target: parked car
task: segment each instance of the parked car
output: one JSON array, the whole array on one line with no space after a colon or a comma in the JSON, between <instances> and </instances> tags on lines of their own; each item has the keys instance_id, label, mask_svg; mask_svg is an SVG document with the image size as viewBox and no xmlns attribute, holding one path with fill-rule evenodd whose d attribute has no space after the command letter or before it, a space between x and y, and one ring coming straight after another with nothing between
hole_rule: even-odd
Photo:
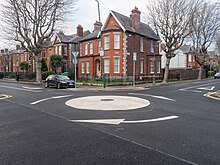
<instances>
[{"instance_id":1,"label":"parked car","mask_svg":"<svg viewBox=\"0 0 220 165\"><path fill-rule=\"evenodd\" d=\"M219 79L220 77L220 72L219 72L215 74L214 77L215 79Z\"/></svg>"},{"instance_id":2,"label":"parked car","mask_svg":"<svg viewBox=\"0 0 220 165\"><path fill-rule=\"evenodd\" d=\"M71 79L64 75L49 75L46 79L45 83L45 87L48 87L53 86L59 88L57 89L71 87L75 87L75 84L73 80L69 80Z\"/></svg>"}]
</instances>

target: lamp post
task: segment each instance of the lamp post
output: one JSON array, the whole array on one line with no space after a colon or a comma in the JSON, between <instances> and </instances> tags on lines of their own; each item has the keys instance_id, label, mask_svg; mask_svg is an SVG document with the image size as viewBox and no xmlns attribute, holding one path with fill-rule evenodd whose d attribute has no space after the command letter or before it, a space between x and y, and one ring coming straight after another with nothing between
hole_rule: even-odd
<instances>
[{"instance_id":1,"label":"lamp post","mask_svg":"<svg viewBox=\"0 0 220 165\"><path fill-rule=\"evenodd\" d=\"M100 52L101 62L101 66L102 80L103 88L107 87L106 86L106 82L104 72L104 58L103 60L104 56L104 50L101 50ZM94 0L97 2L98 8L99 23L101 23L100 13L100 9L99 2L98 0ZM101 27L100 30L100 34L99 32L100 36L100 40L102 46L102 40Z\"/></svg>"}]
</instances>

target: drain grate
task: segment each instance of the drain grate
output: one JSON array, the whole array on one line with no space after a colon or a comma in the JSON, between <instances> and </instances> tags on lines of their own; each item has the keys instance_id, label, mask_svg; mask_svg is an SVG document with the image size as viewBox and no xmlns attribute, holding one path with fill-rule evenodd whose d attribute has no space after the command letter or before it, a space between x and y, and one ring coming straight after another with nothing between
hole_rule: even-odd
<instances>
[{"instance_id":1,"label":"drain grate","mask_svg":"<svg viewBox=\"0 0 220 165\"><path fill-rule=\"evenodd\" d=\"M100 99L100 101L114 101L114 99Z\"/></svg>"}]
</instances>

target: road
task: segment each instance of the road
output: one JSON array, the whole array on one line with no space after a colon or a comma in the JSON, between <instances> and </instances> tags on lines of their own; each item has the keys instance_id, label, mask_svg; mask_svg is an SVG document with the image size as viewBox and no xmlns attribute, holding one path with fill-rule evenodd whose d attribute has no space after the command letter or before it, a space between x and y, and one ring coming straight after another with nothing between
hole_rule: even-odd
<instances>
[{"instance_id":1,"label":"road","mask_svg":"<svg viewBox=\"0 0 220 165\"><path fill-rule=\"evenodd\" d=\"M81 91L73 89L71 90L39 87L35 85L28 84L0 82L0 94L5 94L12 97L0 99L0 165L17 164L40 164L84 165L91 164L123 165L134 164L140 165L153 164L190 164L205 164L220 164L220 134L219 130L220 122L220 101L202 96L208 92L220 91L220 84L219 80L210 80L206 80L183 83L178 83L166 86L153 87L149 89L141 90L86 90Z\"/></svg>"}]
</instances>

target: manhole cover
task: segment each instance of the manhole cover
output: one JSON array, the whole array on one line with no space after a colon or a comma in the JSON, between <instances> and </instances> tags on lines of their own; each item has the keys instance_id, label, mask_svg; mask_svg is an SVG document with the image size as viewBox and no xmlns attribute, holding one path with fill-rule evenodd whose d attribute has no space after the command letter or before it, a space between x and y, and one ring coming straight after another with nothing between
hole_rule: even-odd
<instances>
[{"instance_id":1,"label":"manhole cover","mask_svg":"<svg viewBox=\"0 0 220 165\"><path fill-rule=\"evenodd\" d=\"M101 99L101 101L114 101L114 99Z\"/></svg>"}]
</instances>

